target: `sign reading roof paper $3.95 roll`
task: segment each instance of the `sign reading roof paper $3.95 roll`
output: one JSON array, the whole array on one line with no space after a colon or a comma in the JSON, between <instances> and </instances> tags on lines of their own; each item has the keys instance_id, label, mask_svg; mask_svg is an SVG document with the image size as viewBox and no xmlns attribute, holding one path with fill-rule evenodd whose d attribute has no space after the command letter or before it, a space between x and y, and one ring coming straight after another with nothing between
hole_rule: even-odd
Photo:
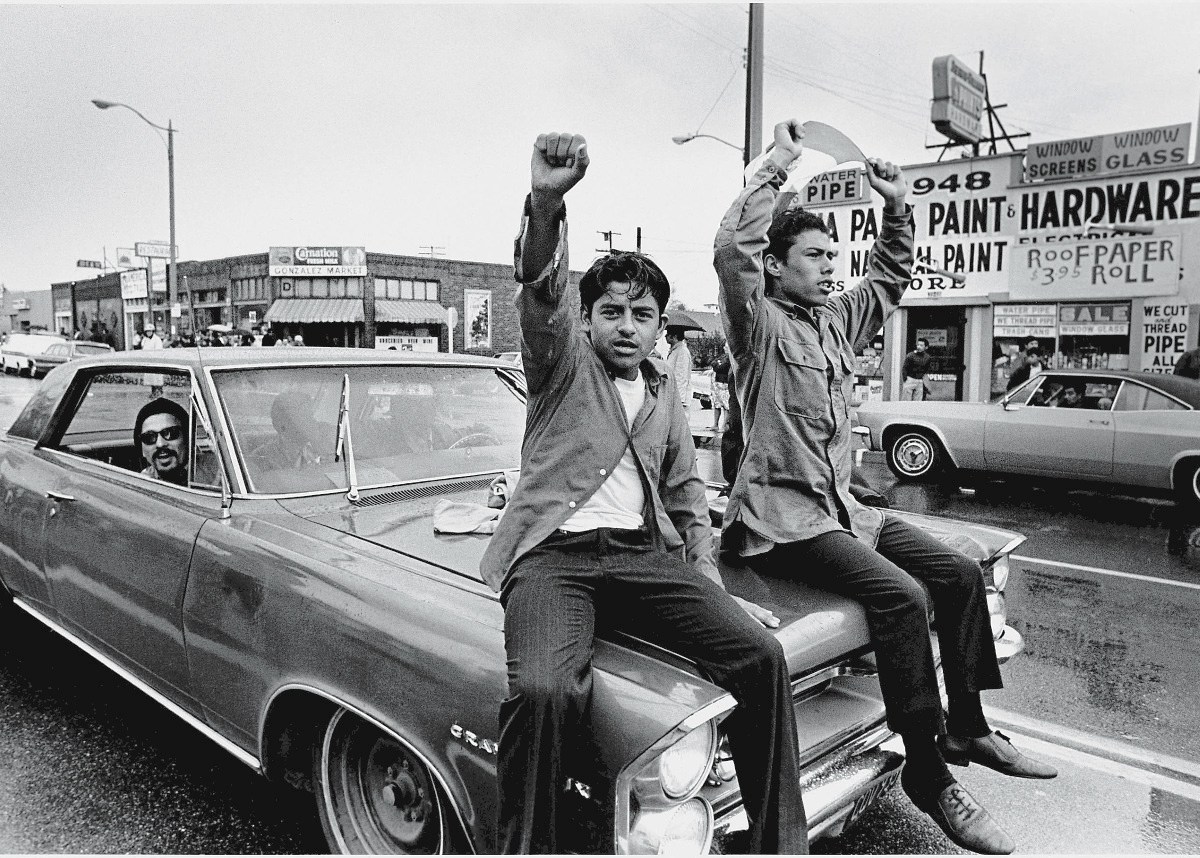
<instances>
[{"instance_id":1,"label":"sign reading roof paper $3.95 roll","mask_svg":"<svg viewBox=\"0 0 1200 858\"><path fill-rule=\"evenodd\" d=\"M367 272L364 246L287 246L283 247L271 247L269 251L269 275L285 277L355 277L366 276Z\"/></svg>"}]
</instances>

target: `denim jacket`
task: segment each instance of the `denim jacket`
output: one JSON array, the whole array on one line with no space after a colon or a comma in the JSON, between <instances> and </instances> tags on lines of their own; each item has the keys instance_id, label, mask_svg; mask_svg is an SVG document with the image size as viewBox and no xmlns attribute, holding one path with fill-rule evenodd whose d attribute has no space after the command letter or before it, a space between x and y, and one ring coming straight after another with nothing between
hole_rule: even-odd
<instances>
[{"instance_id":1,"label":"denim jacket","mask_svg":"<svg viewBox=\"0 0 1200 858\"><path fill-rule=\"evenodd\" d=\"M733 361L735 390L742 408L745 449L725 515L725 545L747 555L762 553L774 545L805 540L833 530L846 530L874 545L883 522L881 511L858 503L850 492L851 458L850 408L856 351L868 343L896 308L910 281L914 254L914 226L910 206L902 216L884 213L881 232L872 249L865 279L856 287L834 295L822 309L809 309L764 294L763 258L776 197L787 174L769 160L760 167L724 217L715 240L714 263L719 278L721 315Z\"/></svg>"},{"instance_id":2,"label":"denim jacket","mask_svg":"<svg viewBox=\"0 0 1200 858\"><path fill-rule=\"evenodd\" d=\"M704 484L697 471L695 450L687 417L665 363L651 356L639 368L649 392L629 431L617 389L581 327L579 291L570 287L565 213L560 223L557 250L547 269L529 281L521 268L522 249L528 227L530 204L528 199L515 247L515 276L520 285L515 298L522 338L522 354L528 389L526 430L523 443L521 477L480 563L484 580L498 592L512 564L548 537L594 494L619 462L630 443L646 489L645 521L658 547L679 552L700 572L720 584L712 554L712 533Z\"/></svg>"}]
</instances>

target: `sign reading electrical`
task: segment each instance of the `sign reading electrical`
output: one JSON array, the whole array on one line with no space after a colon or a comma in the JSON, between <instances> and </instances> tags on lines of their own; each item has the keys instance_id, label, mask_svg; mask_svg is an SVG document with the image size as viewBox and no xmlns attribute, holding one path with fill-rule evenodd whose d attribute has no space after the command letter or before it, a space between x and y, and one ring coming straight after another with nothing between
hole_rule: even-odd
<instances>
[{"instance_id":1,"label":"sign reading electrical","mask_svg":"<svg viewBox=\"0 0 1200 858\"><path fill-rule=\"evenodd\" d=\"M367 274L365 248L344 246L289 246L285 247L271 247L269 251L269 275L284 277L359 277Z\"/></svg>"}]
</instances>

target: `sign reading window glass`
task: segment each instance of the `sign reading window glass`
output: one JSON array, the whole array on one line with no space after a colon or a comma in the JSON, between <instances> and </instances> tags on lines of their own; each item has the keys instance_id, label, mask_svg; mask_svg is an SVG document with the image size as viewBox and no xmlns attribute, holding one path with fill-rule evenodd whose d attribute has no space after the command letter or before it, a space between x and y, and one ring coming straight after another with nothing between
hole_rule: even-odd
<instances>
[{"instance_id":1,"label":"sign reading window glass","mask_svg":"<svg viewBox=\"0 0 1200 858\"><path fill-rule=\"evenodd\" d=\"M492 330L491 305L492 292L488 290L464 290L464 337L467 348L488 349L492 348L491 328Z\"/></svg>"}]
</instances>

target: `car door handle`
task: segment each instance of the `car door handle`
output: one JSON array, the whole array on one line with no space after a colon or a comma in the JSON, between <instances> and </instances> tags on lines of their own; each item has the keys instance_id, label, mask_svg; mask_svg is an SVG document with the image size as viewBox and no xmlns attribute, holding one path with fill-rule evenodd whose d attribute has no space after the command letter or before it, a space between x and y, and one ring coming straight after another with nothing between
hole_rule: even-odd
<instances>
[{"instance_id":1,"label":"car door handle","mask_svg":"<svg viewBox=\"0 0 1200 858\"><path fill-rule=\"evenodd\" d=\"M75 497L68 495L52 491L47 491L46 494L48 498L54 500L62 502L68 502L75 501Z\"/></svg>"},{"instance_id":2,"label":"car door handle","mask_svg":"<svg viewBox=\"0 0 1200 858\"><path fill-rule=\"evenodd\" d=\"M1094 424L1109 425L1110 421L1107 419L1093 419L1089 418L1088 422Z\"/></svg>"}]
</instances>

